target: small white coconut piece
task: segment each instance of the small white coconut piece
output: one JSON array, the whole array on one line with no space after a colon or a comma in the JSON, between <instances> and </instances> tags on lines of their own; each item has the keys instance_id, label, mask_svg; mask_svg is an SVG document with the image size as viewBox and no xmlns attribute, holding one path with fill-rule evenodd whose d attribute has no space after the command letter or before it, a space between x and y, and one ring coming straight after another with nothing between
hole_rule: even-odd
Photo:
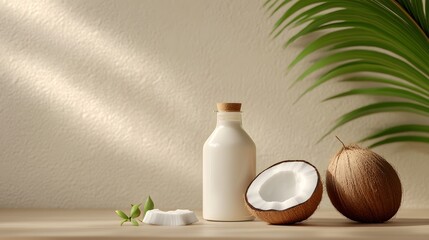
<instances>
[{"instance_id":1,"label":"small white coconut piece","mask_svg":"<svg viewBox=\"0 0 429 240\"><path fill-rule=\"evenodd\" d=\"M193 211L181 209L179 209L172 211L162 211L158 209L154 209L147 212L146 212L145 216L143 220L144 223L153 225L172 226L178 226L189 225L194 223L198 221L198 219Z\"/></svg>"}]
</instances>

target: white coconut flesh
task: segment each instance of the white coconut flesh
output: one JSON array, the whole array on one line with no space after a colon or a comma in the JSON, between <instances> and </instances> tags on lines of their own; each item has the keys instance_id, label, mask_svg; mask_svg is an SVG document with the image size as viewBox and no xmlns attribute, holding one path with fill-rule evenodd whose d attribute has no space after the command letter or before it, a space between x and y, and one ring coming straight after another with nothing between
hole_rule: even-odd
<instances>
[{"instance_id":1,"label":"white coconut flesh","mask_svg":"<svg viewBox=\"0 0 429 240\"><path fill-rule=\"evenodd\" d=\"M261 173L250 185L246 194L247 202L255 208L262 210L285 210L305 202L312 196L317 186L319 180L317 170L312 166L304 162L285 162L275 165Z\"/></svg>"},{"instance_id":2,"label":"white coconut flesh","mask_svg":"<svg viewBox=\"0 0 429 240\"><path fill-rule=\"evenodd\" d=\"M170 226L177 226L188 225L194 223L198 221L198 219L193 211L187 210L178 209L174 211L162 211L158 209L154 209L147 212L146 213L144 217L143 222L147 224L157 225Z\"/></svg>"}]
</instances>

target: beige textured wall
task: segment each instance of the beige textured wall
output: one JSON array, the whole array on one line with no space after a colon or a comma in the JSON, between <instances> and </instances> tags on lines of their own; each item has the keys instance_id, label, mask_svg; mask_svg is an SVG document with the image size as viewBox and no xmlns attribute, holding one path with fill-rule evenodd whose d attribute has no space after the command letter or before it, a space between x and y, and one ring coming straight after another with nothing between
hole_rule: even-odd
<instances>
[{"instance_id":1,"label":"beige textured wall","mask_svg":"<svg viewBox=\"0 0 429 240\"><path fill-rule=\"evenodd\" d=\"M257 163L258 171L278 161L286 159L305 159L312 162L324 173L329 159L341 146L331 135L319 144L315 143L341 113L377 99L357 97L331 102L319 103L324 97L353 86L346 83L327 84L293 105L296 98L311 81L306 81L289 90L290 82L311 62L311 58L285 76L285 67L309 39L305 39L290 49L281 50L281 41L272 41L268 36L274 21L265 14L261 1L221 1L197 0L163 1L5 1L0 1L0 207L126 208L130 202L138 202L150 193L159 208L201 208L201 155L203 143L215 126L214 104L219 101L243 101L244 126L257 144ZM429 202L429 150L426 144L396 144L375 149L396 167L402 179L405 191L403 208L429 208ZM405 122L416 117L404 114L384 114L356 121L335 132L346 142L358 140L369 132L392 123ZM322 207L332 207L325 195Z\"/></svg>"}]
</instances>

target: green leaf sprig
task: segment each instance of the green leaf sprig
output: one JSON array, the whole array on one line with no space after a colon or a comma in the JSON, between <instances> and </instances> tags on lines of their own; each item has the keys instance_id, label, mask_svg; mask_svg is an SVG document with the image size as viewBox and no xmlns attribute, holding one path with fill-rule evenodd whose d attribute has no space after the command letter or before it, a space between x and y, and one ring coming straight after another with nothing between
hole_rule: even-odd
<instances>
[{"instance_id":1,"label":"green leaf sprig","mask_svg":"<svg viewBox=\"0 0 429 240\"><path fill-rule=\"evenodd\" d=\"M139 226L139 225L138 221L142 222L145 215L147 211L154 209L154 203L150 196L149 195L145 202L143 209L143 215L141 212L140 207L143 203L137 204L131 204L131 208L129 216L122 211L120 210L116 210L115 212L122 220L120 224L121 226L126 222L130 222L134 226ZM141 220L137 218L142 214L142 219Z\"/></svg>"}]
</instances>

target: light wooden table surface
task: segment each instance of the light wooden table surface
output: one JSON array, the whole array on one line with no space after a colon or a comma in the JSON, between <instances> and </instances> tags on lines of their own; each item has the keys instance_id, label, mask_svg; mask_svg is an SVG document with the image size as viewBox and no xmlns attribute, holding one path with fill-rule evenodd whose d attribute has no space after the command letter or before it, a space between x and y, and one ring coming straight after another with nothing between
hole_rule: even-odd
<instances>
[{"instance_id":1,"label":"light wooden table surface","mask_svg":"<svg viewBox=\"0 0 429 240\"><path fill-rule=\"evenodd\" d=\"M308 220L300 224L289 226L279 226L269 225L261 221L241 222L206 222L199 216L200 221L193 225L181 227L168 227L144 225L137 227L128 225L124 226L119 226L120 219L116 216L113 210L62 210L28 209L24 210L12 209L0 209L0 239L129 239L422 239L429 240L429 210L401 210L395 218L388 223L380 224L360 224L349 221L334 211L327 211L319 210Z\"/></svg>"}]
</instances>

